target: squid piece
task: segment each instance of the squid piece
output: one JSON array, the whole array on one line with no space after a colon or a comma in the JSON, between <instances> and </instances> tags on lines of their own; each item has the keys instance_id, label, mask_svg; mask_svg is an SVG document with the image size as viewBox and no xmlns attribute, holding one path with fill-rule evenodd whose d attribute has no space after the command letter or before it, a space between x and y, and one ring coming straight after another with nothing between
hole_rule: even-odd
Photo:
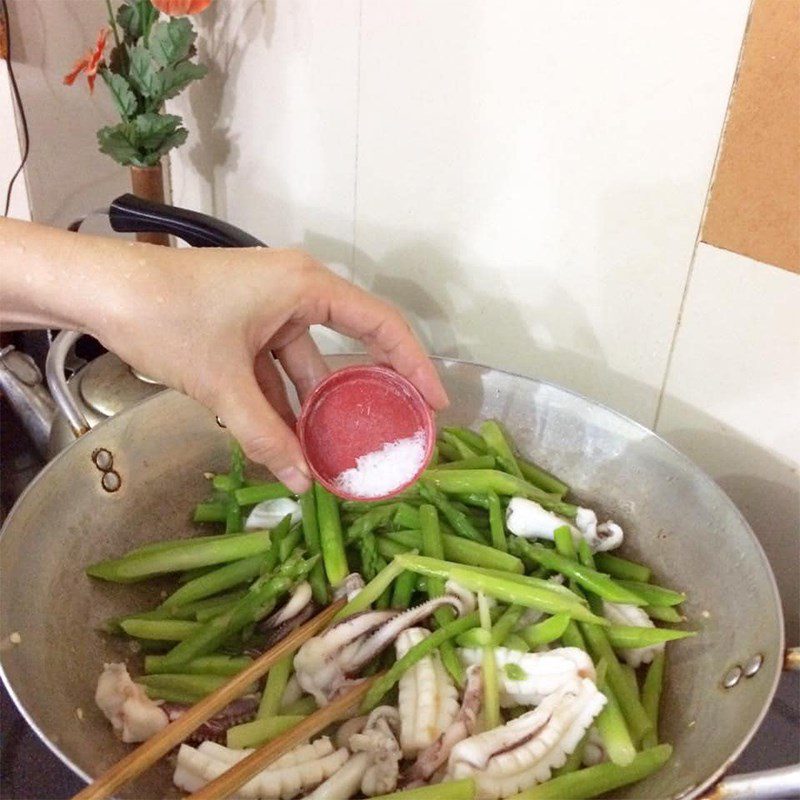
<instances>
[{"instance_id":1,"label":"squid piece","mask_svg":"<svg viewBox=\"0 0 800 800\"><path fill-rule=\"evenodd\" d=\"M357 594L364 588L365 584L363 577L359 573L355 572L347 575L340 584L335 587L333 591L333 601L346 596L347 602L352 601Z\"/></svg>"},{"instance_id":2,"label":"squid piece","mask_svg":"<svg viewBox=\"0 0 800 800\"><path fill-rule=\"evenodd\" d=\"M525 608L518 620L514 629L515 633L541 620L545 613L537 609L531 608ZM547 578L547 581L559 585L564 585L564 576L559 573L555 573Z\"/></svg>"},{"instance_id":3,"label":"squid piece","mask_svg":"<svg viewBox=\"0 0 800 800\"><path fill-rule=\"evenodd\" d=\"M279 609L258 624L258 630L266 635L263 642L259 646L262 652L271 647L295 629L309 620L316 611L316 605L313 601L312 592L309 582L303 581L295 587L288 601Z\"/></svg>"},{"instance_id":4,"label":"squid piece","mask_svg":"<svg viewBox=\"0 0 800 800\"><path fill-rule=\"evenodd\" d=\"M396 736L400 728L400 716L398 710L390 706L382 706L373 710L368 719L363 731L352 736L350 740L350 750L357 756L364 754L368 757L369 763L361 781L361 792L368 797L386 794L396 789L399 772L399 763L402 758L402 752Z\"/></svg>"},{"instance_id":5,"label":"squid piece","mask_svg":"<svg viewBox=\"0 0 800 800\"><path fill-rule=\"evenodd\" d=\"M354 716L342 722L337 729L335 736L335 742L337 747L349 747L350 738L354 735L363 731L369 718L369 715ZM382 706L378 708L387 708Z\"/></svg>"},{"instance_id":6,"label":"squid piece","mask_svg":"<svg viewBox=\"0 0 800 800\"><path fill-rule=\"evenodd\" d=\"M111 723L116 734L126 743L142 742L165 727L170 722L167 713L155 702L148 697L144 688L133 682L124 663L106 663L98 681L95 696L96 704Z\"/></svg>"},{"instance_id":7,"label":"squid piece","mask_svg":"<svg viewBox=\"0 0 800 800\"><path fill-rule=\"evenodd\" d=\"M618 548L623 543L624 535L621 526L611 520L598 524L596 513L590 509L579 507L575 519L575 525L589 545L592 552L605 552Z\"/></svg>"},{"instance_id":8,"label":"squid piece","mask_svg":"<svg viewBox=\"0 0 800 800\"><path fill-rule=\"evenodd\" d=\"M553 770L563 765L606 702L606 698L588 678L583 678L564 690L550 695L537 708L501 726L473 736L454 746L448 761L447 775L449 779L474 778L477 800L496 800L507 797L549 779Z\"/></svg>"},{"instance_id":9,"label":"squid piece","mask_svg":"<svg viewBox=\"0 0 800 800\"><path fill-rule=\"evenodd\" d=\"M259 695L246 695L231 702L224 708L193 731L184 741L189 744L198 744L206 741L219 742L224 740L228 728L251 721L256 717L260 701ZM170 722L176 720L192 706L170 702L165 702L160 706L166 713Z\"/></svg>"},{"instance_id":10,"label":"squid piece","mask_svg":"<svg viewBox=\"0 0 800 800\"><path fill-rule=\"evenodd\" d=\"M363 724L362 728L349 736L348 745L353 754L346 764L308 796L305 800L346 800L359 792L368 797L386 794L396 789L402 753L396 735L400 725L400 717L396 708L389 706L381 706L374 709Z\"/></svg>"},{"instance_id":11,"label":"squid piece","mask_svg":"<svg viewBox=\"0 0 800 800\"><path fill-rule=\"evenodd\" d=\"M345 748L335 749L328 737L321 737L311 744L301 745L278 759L240 788L235 796L249 800L288 800L308 792L334 774L348 760L348 752ZM183 743L179 749L173 781L178 788L186 792L196 792L254 751L250 749L235 750L210 742L205 742L196 749Z\"/></svg>"},{"instance_id":12,"label":"squid piece","mask_svg":"<svg viewBox=\"0 0 800 800\"><path fill-rule=\"evenodd\" d=\"M296 676L292 675L289 679L285 687L281 698L280 707L283 708L294 703L303 697L304 693L297 680Z\"/></svg>"},{"instance_id":13,"label":"squid piece","mask_svg":"<svg viewBox=\"0 0 800 800\"><path fill-rule=\"evenodd\" d=\"M276 612L270 616L264 621L267 626L271 628L277 627L292 620L300 614L312 601L312 590L310 585L307 581L303 581L296 586L292 591L290 599Z\"/></svg>"},{"instance_id":14,"label":"squid piece","mask_svg":"<svg viewBox=\"0 0 800 800\"><path fill-rule=\"evenodd\" d=\"M270 530L276 527L286 516L291 515L291 524L294 525L302 520L302 511L299 503L291 498L279 498L264 501L254 506L247 518L244 526L246 531L257 530Z\"/></svg>"},{"instance_id":15,"label":"squid piece","mask_svg":"<svg viewBox=\"0 0 800 800\"><path fill-rule=\"evenodd\" d=\"M452 579L448 579L445 584L445 593L456 597L462 602L462 615L471 613L475 611L477 607L477 595L471 591ZM492 598L487 598L487 600L495 600Z\"/></svg>"},{"instance_id":16,"label":"squid piece","mask_svg":"<svg viewBox=\"0 0 800 800\"><path fill-rule=\"evenodd\" d=\"M563 690L580 679L587 678L593 681L595 677L594 665L589 655L579 648L563 647L540 653L526 653L499 646L494 651L497 667L501 706L507 708L523 705L538 705L550 694ZM481 664L483 655L480 648L461 648L458 652L463 663L468 666Z\"/></svg>"},{"instance_id":17,"label":"squid piece","mask_svg":"<svg viewBox=\"0 0 800 800\"><path fill-rule=\"evenodd\" d=\"M636 606L603 601L603 615L613 624L640 627L655 627L653 622L644 610ZM665 643L659 643L647 647L631 649L621 649L620 653L627 664L635 669L643 664L652 662L655 655L665 650Z\"/></svg>"},{"instance_id":18,"label":"squid piece","mask_svg":"<svg viewBox=\"0 0 800 800\"><path fill-rule=\"evenodd\" d=\"M458 691L451 677L443 665L438 650L434 650L431 654L423 658L403 674L399 682L399 704L401 721L400 740L404 756L409 759L436 741L453 722L459 710ZM407 628L395 640L396 655L399 660L414 646L421 642L431 634L426 628Z\"/></svg>"},{"instance_id":19,"label":"squid piece","mask_svg":"<svg viewBox=\"0 0 800 800\"><path fill-rule=\"evenodd\" d=\"M335 624L323 633L306 641L294 657L295 674L302 689L313 696L320 707L326 704L343 688L350 684L366 665L391 645L399 634L407 628L417 625L443 605L452 605L459 614L462 608L461 601L453 596L443 595L403 612L393 610L369 611L354 615Z\"/></svg>"},{"instance_id":20,"label":"squid piece","mask_svg":"<svg viewBox=\"0 0 800 800\"><path fill-rule=\"evenodd\" d=\"M582 539L586 540L593 552L605 552L619 547L623 541L623 531L619 525L610 520L598 525L596 513L588 508L578 508L574 525L567 520L545 509L533 500L514 496L508 504L506 519L506 525L512 533L523 538L541 538L553 540L555 530L564 526L568 526L576 543Z\"/></svg>"},{"instance_id":21,"label":"squid piece","mask_svg":"<svg viewBox=\"0 0 800 800\"><path fill-rule=\"evenodd\" d=\"M481 668L477 666L467 667L464 693L460 708L455 718L447 728L434 742L419 753L416 760L403 779L404 788L410 788L426 784L445 765L454 746L472 735L475 729L482 700L483 685Z\"/></svg>"},{"instance_id":22,"label":"squid piece","mask_svg":"<svg viewBox=\"0 0 800 800\"><path fill-rule=\"evenodd\" d=\"M583 749L582 764L585 766L595 766L608 760L605 746L597 728L593 725L589 731L588 737Z\"/></svg>"}]
</instances>

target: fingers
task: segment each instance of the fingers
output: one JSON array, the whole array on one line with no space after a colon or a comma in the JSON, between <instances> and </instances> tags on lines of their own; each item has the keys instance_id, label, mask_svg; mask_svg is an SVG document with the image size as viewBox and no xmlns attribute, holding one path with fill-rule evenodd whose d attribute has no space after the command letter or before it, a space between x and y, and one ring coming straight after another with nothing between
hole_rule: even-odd
<instances>
[{"instance_id":1,"label":"fingers","mask_svg":"<svg viewBox=\"0 0 800 800\"><path fill-rule=\"evenodd\" d=\"M434 409L443 409L449 403L445 390L431 361L402 315L391 305L330 273L330 282L327 286L328 292L328 319L322 322L334 330L362 341L374 357L389 363L395 370L410 380Z\"/></svg>"},{"instance_id":2,"label":"fingers","mask_svg":"<svg viewBox=\"0 0 800 800\"><path fill-rule=\"evenodd\" d=\"M273 351L289 377L297 389L301 402L324 377L329 373L329 369L316 344L307 329L294 339L278 349Z\"/></svg>"},{"instance_id":3,"label":"fingers","mask_svg":"<svg viewBox=\"0 0 800 800\"><path fill-rule=\"evenodd\" d=\"M267 401L278 414L292 429L295 423L295 416L288 397L284 381L269 350L265 348L260 351L255 358L254 369L256 380Z\"/></svg>"},{"instance_id":4,"label":"fingers","mask_svg":"<svg viewBox=\"0 0 800 800\"><path fill-rule=\"evenodd\" d=\"M292 491L299 494L310 488L311 484L308 468L303 457L299 442L290 428L275 409L269 405L249 365L236 372L236 380L229 383L224 394L218 398L216 405L217 412L231 433L239 442L248 458L267 466L274 475Z\"/></svg>"}]
</instances>

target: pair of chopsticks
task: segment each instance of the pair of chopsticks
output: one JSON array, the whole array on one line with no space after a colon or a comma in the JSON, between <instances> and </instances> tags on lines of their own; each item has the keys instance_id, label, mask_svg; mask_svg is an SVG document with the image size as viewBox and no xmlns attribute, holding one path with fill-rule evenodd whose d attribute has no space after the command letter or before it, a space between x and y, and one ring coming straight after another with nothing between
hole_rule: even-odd
<instances>
[{"instance_id":1,"label":"pair of chopsticks","mask_svg":"<svg viewBox=\"0 0 800 800\"><path fill-rule=\"evenodd\" d=\"M346 601L340 598L257 659L245 669L126 756L75 796L72 800L99 800L105 798L141 774L188 737L194 730L235 699L241 696L253 682L259 679L276 663L299 648L304 642L329 625ZM197 792L191 795L191 800L217 800L228 796L273 761L345 715L359 703L373 682L374 678L361 682L328 705L318 710L289 731L262 746Z\"/></svg>"}]
</instances>

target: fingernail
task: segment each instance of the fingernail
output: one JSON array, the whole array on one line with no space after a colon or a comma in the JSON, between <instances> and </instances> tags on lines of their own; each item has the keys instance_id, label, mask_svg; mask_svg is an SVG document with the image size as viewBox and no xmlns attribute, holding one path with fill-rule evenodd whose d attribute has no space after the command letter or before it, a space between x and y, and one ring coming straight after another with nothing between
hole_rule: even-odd
<instances>
[{"instance_id":1,"label":"fingernail","mask_svg":"<svg viewBox=\"0 0 800 800\"><path fill-rule=\"evenodd\" d=\"M310 488L312 479L304 467L303 469L293 466L277 471L276 478L288 488L297 494L302 494Z\"/></svg>"}]
</instances>

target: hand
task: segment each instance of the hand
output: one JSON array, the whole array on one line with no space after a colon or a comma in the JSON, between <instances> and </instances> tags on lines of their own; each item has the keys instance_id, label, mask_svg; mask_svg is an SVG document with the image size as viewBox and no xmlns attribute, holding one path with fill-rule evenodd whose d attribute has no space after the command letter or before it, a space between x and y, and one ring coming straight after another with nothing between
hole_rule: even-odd
<instances>
[{"instance_id":1,"label":"hand","mask_svg":"<svg viewBox=\"0 0 800 800\"><path fill-rule=\"evenodd\" d=\"M435 410L447 405L446 394L431 363L403 317L394 307L341 279L301 251L264 249L195 251L173 249L135 314L124 314L106 335L110 348L140 370L197 399L218 414L252 460L263 463L293 491L301 492L310 486L310 475L293 429L294 417L276 361L282 366L302 400L329 371L308 329L317 323L362 341L374 360L388 364L410 380Z\"/></svg>"},{"instance_id":2,"label":"hand","mask_svg":"<svg viewBox=\"0 0 800 800\"><path fill-rule=\"evenodd\" d=\"M411 381L435 410L445 407L448 399L432 364L401 314L391 305L339 278L302 251L270 249L182 249L157 247L71 234L7 219L0 224L0 252L25 261L4 284L4 327L71 327L89 332L136 369L198 400L220 417L251 459L264 464L295 493L309 488L310 474L293 429L294 419L276 361L282 366L302 400L329 371L308 331L316 323L360 340L375 360L389 365Z\"/></svg>"}]
</instances>

